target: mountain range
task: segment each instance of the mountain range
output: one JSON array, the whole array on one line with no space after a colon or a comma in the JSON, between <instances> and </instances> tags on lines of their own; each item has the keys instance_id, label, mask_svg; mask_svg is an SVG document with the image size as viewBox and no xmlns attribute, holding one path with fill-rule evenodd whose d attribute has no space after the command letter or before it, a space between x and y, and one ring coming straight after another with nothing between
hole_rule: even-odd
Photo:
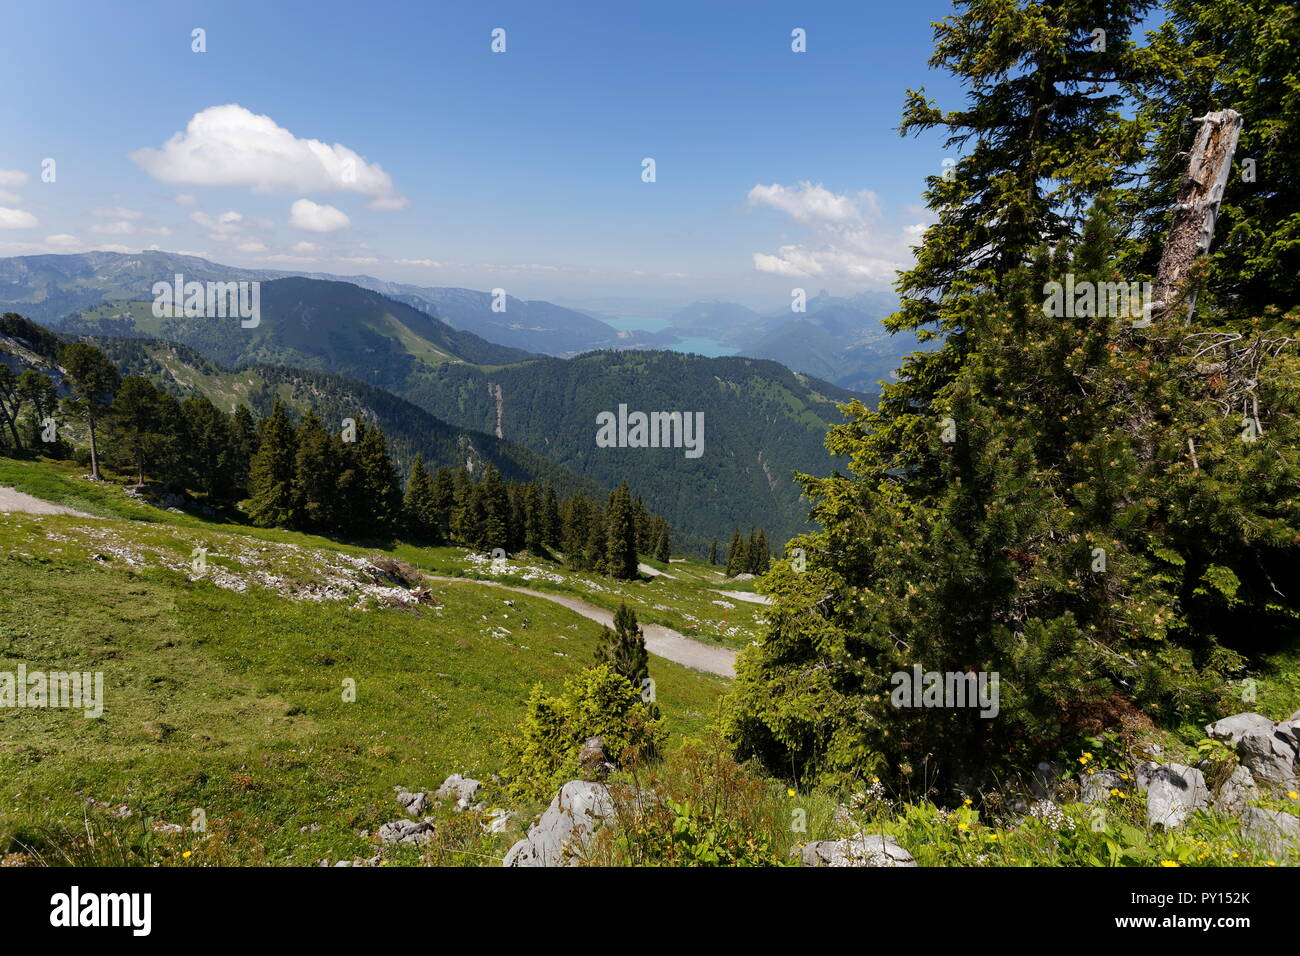
<instances>
[{"instance_id":1,"label":"mountain range","mask_svg":"<svg viewBox=\"0 0 1300 956\"><path fill-rule=\"evenodd\" d=\"M224 405L243 400L262 412L276 396L333 420L349 408L368 409L407 448L440 463L466 454L467 444L508 473L553 477L571 487L578 480L609 489L625 479L644 496L648 507L699 538L728 536L734 527L764 526L776 541L808 527L794 472L823 473L835 464L823 450L824 429L839 418L837 404L858 396L854 392L788 369L775 361L735 357L709 358L672 352L606 349L568 359L537 355L452 326L417 307L351 282L298 276L265 278L263 273L221 267L205 260L164 254L96 254L0 260L0 308L43 320L65 336L92 336L126 372L138 372L175 391L203 393ZM148 292L155 281L169 280L177 272L197 281L260 280L261 322L246 330L234 319L156 318ZM633 410L705 413L705 455L693 460L672 448L598 448L595 441L597 416L624 405ZM61 322L49 317L65 308Z\"/></svg>"}]
</instances>

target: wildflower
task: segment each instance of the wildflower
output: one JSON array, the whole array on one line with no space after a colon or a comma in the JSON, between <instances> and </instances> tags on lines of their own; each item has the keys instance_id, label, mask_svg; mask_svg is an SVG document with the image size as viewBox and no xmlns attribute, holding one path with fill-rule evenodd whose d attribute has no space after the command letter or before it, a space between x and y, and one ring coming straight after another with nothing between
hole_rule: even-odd
<instances>
[{"instance_id":1,"label":"wildflower","mask_svg":"<svg viewBox=\"0 0 1300 956\"><path fill-rule=\"evenodd\" d=\"M792 788L787 788L787 796L792 798L796 796L796 791Z\"/></svg>"},{"instance_id":2,"label":"wildflower","mask_svg":"<svg viewBox=\"0 0 1300 956\"><path fill-rule=\"evenodd\" d=\"M1295 800L1300 798L1300 793L1293 791L1288 791L1287 796L1291 799Z\"/></svg>"},{"instance_id":3,"label":"wildflower","mask_svg":"<svg viewBox=\"0 0 1300 956\"><path fill-rule=\"evenodd\" d=\"M968 824L964 822L958 823L958 830L963 832L969 830Z\"/></svg>"},{"instance_id":4,"label":"wildflower","mask_svg":"<svg viewBox=\"0 0 1300 956\"><path fill-rule=\"evenodd\" d=\"M191 850L187 850L182 853L182 857L187 860L192 854Z\"/></svg>"},{"instance_id":5,"label":"wildflower","mask_svg":"<svg viewBox=\"0 0 1300 956\"><path fill-rule=\"evenodd\" d=\"M1161 867L1179 867L1180 865L1178 862L1170 860L1161 860Z\"/></svg>"}]
</instances>

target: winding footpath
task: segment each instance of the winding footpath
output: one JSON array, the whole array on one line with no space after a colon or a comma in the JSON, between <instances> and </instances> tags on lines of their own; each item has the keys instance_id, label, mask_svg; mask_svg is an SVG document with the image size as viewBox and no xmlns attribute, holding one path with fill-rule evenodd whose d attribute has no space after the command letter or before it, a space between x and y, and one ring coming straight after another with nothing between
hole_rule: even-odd
<instances>
[{"instance_id":1,"label":"winding footpath","mask_svg":"<svg viewBox=\"0 0 1300 956\"><path fill-rule=\"evenodd\" d=\"M672 629L658 624L647 623L642 625L647 650L652 654L694 669L730 678L735 678L735 662L738 652L722 646L710 644L687 637ZM461 578L424 574L427 579L440 582L472 584L493 587L547 600L560 605L606 627L613 627L613 613L578 598L477 579Z\"/></svg>"},{"instance_id":2,"label":"winding footpath","mask_svg":"<svg viewBox=\"0 0 1300 956\"><path fill-rule=\"evenodd\" d=\"M738 651L689 638L670 628L656 624L642 624L647 650L652 654L691 668L733 679ZM476 579L451 577L425 574L427 579L439 582L473 584L503 589L553 602L607 627L613 627L613 613L578 598ZM0 512L21 512L33 514L65 514L88 518L93 516L36 498L8 487L0 487Z\"/></svg>"}]
</instances>

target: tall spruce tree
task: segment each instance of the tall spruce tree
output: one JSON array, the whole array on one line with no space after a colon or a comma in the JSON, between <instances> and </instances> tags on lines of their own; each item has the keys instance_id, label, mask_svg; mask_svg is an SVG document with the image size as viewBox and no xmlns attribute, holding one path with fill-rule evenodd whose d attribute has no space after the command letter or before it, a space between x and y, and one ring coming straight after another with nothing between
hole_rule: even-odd
<instances>
[{"instance_id":1,"label":"tall spruce tree","mask_svg":"<svg viewBox=\"0 0 1300 956\"><path fill-rule=\"evenodd\" d=\"M73 343L63 348L57 358L71 386L72 395L65 401L69 411L81 418L87 428L92 478L98 480L100 476L96 428L120 382L119 373L99 349L84 343Z\"/></svg>"},{"instance_id":2,"label":"tall spruce tree","mask_svg":"<svg viewBox=\"0 0 1300 956\"><path fill-rule=\"evenodd\" d=\"M248 510L253 523L262 527L288 527L295 520L294 485L296 462L295 429L283 404L277 400L270 416L260 423L258 431L258 449L250 464L249 485L250 500Z\"/></svg>"},{"instance_id":3,"label":"tall spruce tree","mask_svg":"<svg viewBox=\"0 0 1300 956\"><path fill-rule=\"evenodd\" d=\"M417 453L407 484L404 503L404 526L408 534L417 540L429 543L437 543L440 538L440 534L434 482L426 470L422 455Z\"/></svg>"},{"instance_id":4,"label":"tall spruce tree","mask_svg":"<svg viewBox=\"0 0 1300 956\"><path fill-rule=\"evenodd\" d=\"M611 493L605 518L606 544L605 573L617 579L631 580L636 578L638 569L635 515L634 504L625 481L615 492Z\"/></svg>"}]
</instances>

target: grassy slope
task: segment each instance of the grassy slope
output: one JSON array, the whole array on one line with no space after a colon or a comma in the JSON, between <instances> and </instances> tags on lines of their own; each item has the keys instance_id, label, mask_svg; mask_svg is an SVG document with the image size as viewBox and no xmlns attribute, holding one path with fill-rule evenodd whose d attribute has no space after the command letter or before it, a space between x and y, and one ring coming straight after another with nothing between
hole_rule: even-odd
<instances>
[{"instance_id":1,"label":"grassy slope","mask_svg":"<svg viewBox=\"0 0 1300 956\"><path fill-rule=\"evenodd\" d=\"M435 587L440 608L353 610L344 602L295 601L256 586L241 594L186 577L185 568L193 547L208 546L210 568L237 568L240 551L267 551L277 576L308 583L319 576L322 553L374 554L302 535L220 525L135 504L116 488L90 485L53 466L0 460L0 482L80 509L153 521L95 521L65 516L0 515L0 670L48 668L104 671L106 710L98 721L64 710L5 710L0 722L0 849L14 835L38 843L43 826L77 829L86 798L131 806L140 815L182 824L200 806L222 834L238 829L246 836L226 842L229 862L255 862L264 849L269 862L311 863L323 857L369 856L374 850L357 832L399 817L391 787L433 788L451 771L487 778L501 759L496 743L517 724L528 689L538 680L552 688L590 662L595 642L595 625L549 602L472 586ZM651 664L661 707L673 732L697 733L712 712L725 682L655 658ZM342 702L341 681L357 681L357 702Z\"/></svg>"}]
</instances>

